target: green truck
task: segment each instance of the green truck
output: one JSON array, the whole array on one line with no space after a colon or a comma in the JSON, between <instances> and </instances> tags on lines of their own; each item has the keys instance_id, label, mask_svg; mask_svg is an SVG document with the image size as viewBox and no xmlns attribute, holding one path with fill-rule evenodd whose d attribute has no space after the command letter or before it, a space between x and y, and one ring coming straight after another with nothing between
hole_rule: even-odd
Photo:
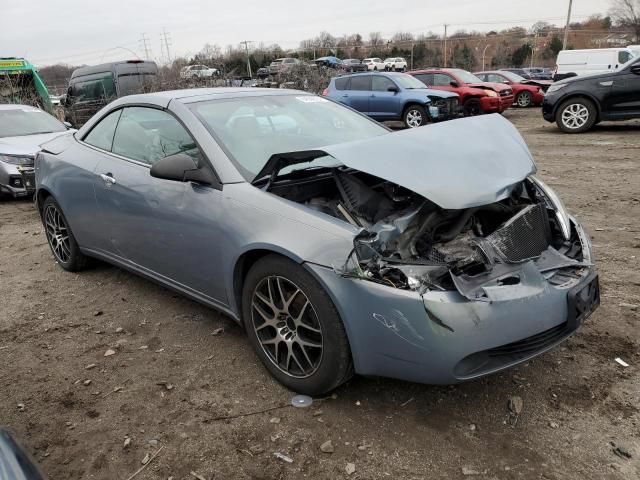
<instances>
[{"instance_id":1,"label":"green truck","mask_svg":"<svg viewBox=\"0 0 640 480\"><path fill-rule=\"evenodd\" d=\"M53 108L49 93L45 85L39 76L35 67L29 62L23 58L11 57L0 57L0 103L14 103L30 105L40 108L52 114Z\"/></svg>"}]
</instances>

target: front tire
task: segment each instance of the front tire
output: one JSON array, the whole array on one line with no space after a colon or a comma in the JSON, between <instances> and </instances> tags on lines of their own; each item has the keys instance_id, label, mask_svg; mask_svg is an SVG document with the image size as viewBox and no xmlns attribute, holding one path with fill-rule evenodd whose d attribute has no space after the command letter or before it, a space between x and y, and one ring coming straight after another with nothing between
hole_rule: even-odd
<instances>
[{"instance_id":1,"label":"front tire","mask_svg":"<svg viewBox=\"0 0 640 480\"><path fill-rule=\"evenodd\" d=\"M590 100L583 98L572 98L561 104L556 113L556 122L561 131L568 133L581 133L587 131L593 127L597 120L597 110L594 104Z\"/></svg>"},{"instance_id":2,"label":"front tire","mask_svg":"<svg viewBox=\"0 0 640 480\"><path fill-rule=\"evenodd\" d=\"M50 196L44 201L42 209L42 220L48 244L58 264L65 270L73 272L81 271L87 267L89 260L81 251L65 217L58 203Z\"/></svg>"},{"instance_id":3,"label":"front tire","mask_svg":"<svg viewBox=\"0 0 640 480\"><path fill-rule=\"evenodd\" d=\"M263 364L276 379L292 391L309 395L318 395L327 393L346 381L353 375L353 370L349 345L344 326L332 301L320 284L305 270L293 261L277 255L268 255L252 266L245 279L242 294L243 322L251 344Z\"/></svg>"},{"instance_id":4,"label":"front tire","mask_svg":"<svg viewBox=\"0 0 640 480\"><path fill-rule=\"evenodd\" d=\"M403 117L403 122L406 128L416 128L422 126L426 124L428 119L427 114L425 108L419 105L410 105L405 111Z\"/></svg>"},{"instance_id":5,"label":"front tire","mask_svg":"<svg viewBox=\"0 0 640 480\"><path fill-rule=\"evenodd\" d=\"M533 101L531 93L527 91L522 91L524 92L520 92L516 98L516 103L518 107L522 108L526 108L531 106Z\"/></svg>"},{"instance_id":6,"label":"front tire","mask_svg":"<svg viewBox=\"0 0 640 480\"><path fill-rule=\"evenodd\" d=\"M476 98L472 98L464 102L463 108L463 113L465 117L471 116L475 116L479 115L483 113L481 107L480 100Z\"/></svg>"}]
</instances>

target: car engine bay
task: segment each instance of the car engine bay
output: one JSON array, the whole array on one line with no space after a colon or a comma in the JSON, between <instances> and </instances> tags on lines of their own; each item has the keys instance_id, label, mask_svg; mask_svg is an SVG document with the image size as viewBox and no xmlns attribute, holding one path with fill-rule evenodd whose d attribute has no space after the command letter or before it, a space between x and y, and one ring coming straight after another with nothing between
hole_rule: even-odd
<instances>
[{"instance_id":1,"label":"car engine bay","mask_svg":"<svg viewBox=\"0 0 640 480\"><path fill-rule=\"evenodd\" d=\"M401 289L423 292L430 290L457 290L469 299L491 301L486 292L486 286L526 285L531 266L524 265L532 260L536 268L551 284L568 286L581 279L581 270L592 263L588 253L583 254L583 234L569 224L570 232L564 232L553 204L536 182L529 178L513 186L507 198L494 203L458 210L446 210L425 198L407 189L369 174L342 166L297 170L271 181L266 188L271 193L347 222L361 230L354 239L354 248L344 265L335 265L334 269L342 275L369 280Z\"/></svg>"}]
</instances>

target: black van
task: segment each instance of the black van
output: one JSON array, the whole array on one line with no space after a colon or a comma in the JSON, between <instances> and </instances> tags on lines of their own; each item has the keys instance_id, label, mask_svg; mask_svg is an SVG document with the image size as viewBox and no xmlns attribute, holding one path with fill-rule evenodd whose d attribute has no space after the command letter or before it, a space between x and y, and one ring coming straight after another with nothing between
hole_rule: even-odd
<instances>
[{"instance_id":1,"label":"black van","mask_svg":"<svg viewBox=\"0 0 640 480\"><path fill-rule=\"evenodd\" d=\"M65 120L69 122L76 128L82 126L90 117L113 99L132 94L141 93L155 80L158 70L156 63L152 61L130 60L78 68L72 72L66 96L62 101L65 111Z\"/></svg>"}]
</instances>

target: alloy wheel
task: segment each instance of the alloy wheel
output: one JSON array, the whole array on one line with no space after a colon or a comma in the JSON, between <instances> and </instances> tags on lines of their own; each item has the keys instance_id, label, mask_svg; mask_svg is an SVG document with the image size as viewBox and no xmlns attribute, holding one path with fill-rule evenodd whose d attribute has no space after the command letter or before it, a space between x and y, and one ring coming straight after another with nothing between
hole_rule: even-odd
<instances>
[{"instance_id":1,"label":"alloy wheel","mask_svg":"<svg viewBox=\"0 0 640 480\"><path fill-rule=\"evenodd\" d=\"M584 126L589 121L589 111L587 107L580 103L568 105L562 112L561 118L564 126L569 129L578 129Z\"/></svg>"},{"instance_id":2,"label":"alloy wheel","mask_svg":"<svg viewBox=\"0 0 640 480\"><path fill-rule=\"evenodd\" d=\"M296 378L306 378L314 374L322 361L323 349L323 338L321 325L313 305L305 293L294 283L286 278L274 275L263 278L254 289L251 304L251 312L252 324L257 338L264 352L272 363L280 370L286 374Z\"/></svg>"},{"instance_id":3,"label":"alloy wheel","mask_svg":"<svg viewBox=\"0 0 640 480\"><path fill-rule=\"evenodd\" d=\"M44 220L47 239L56 258L60 263L67 263L71 256L71 246L68 226L61 213L54 205L48 205L44 212Z\"/></svg>"},{"instance_id":4,"label":"alloy wheel","mask_svg":"<svg viewBox=\"0 0 640 480\"><path fill-rule=\"evenodd\" d=\"M522 108L530 106L532 99L531 100L531 96L528 92L524 92L520 94L519 94L516 101L517 105Z\"/></svg>"},{"instance_id":5,"label":"alloy wheel","mask_svg":"<svg viewBox=\"0 0 640 480\"><path fill-rule=\"evenodd\" d=\"M421 112L417 110L413 109L407 112L406 117L406 124L411 128L415 128L421 126L423 122L423 118Z\"/></svg>"}]
</instances>

